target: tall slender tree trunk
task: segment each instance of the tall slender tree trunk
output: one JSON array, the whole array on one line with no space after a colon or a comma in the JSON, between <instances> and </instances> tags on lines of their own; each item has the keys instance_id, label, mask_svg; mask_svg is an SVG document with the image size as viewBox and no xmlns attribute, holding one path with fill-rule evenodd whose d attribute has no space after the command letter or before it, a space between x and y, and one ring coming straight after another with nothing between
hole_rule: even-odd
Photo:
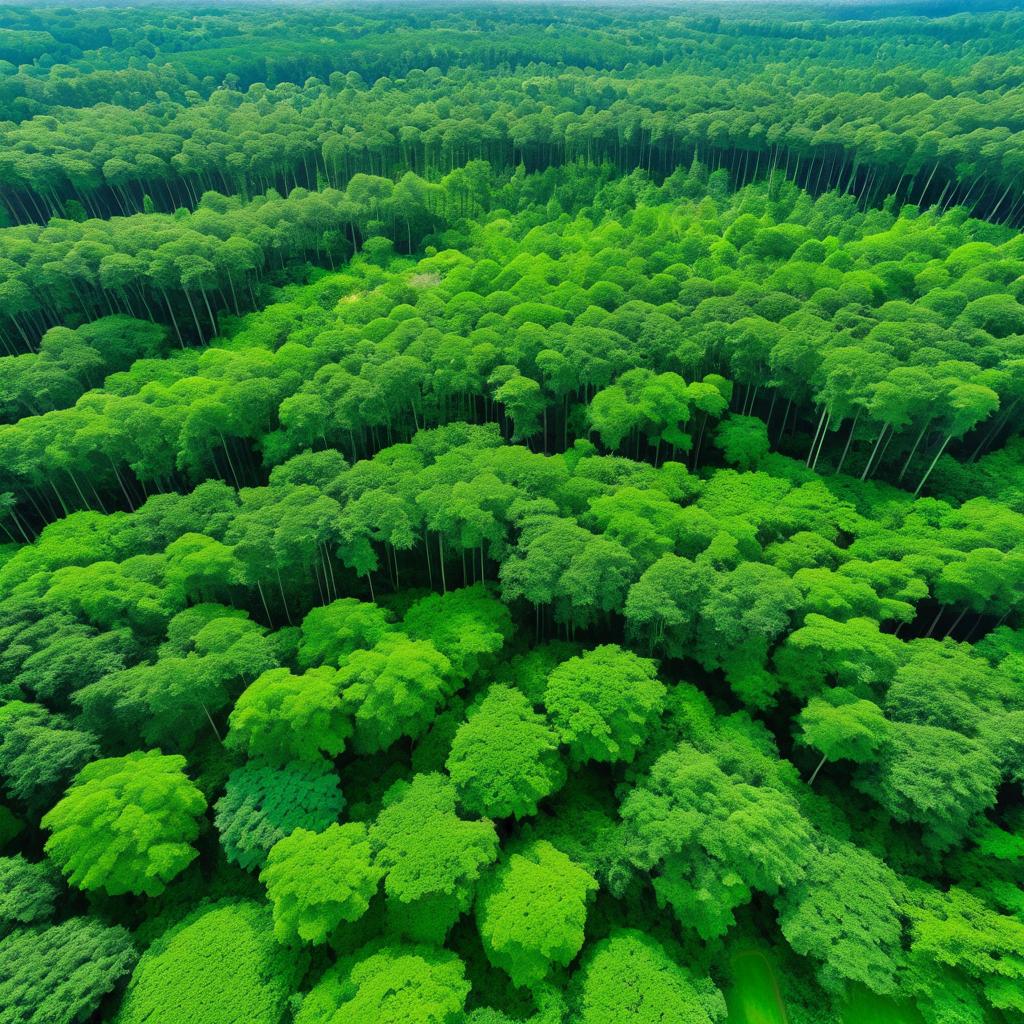
<instances>
[{"instance_id":1,"label":"tall slender tree trunk","mask_svg":"<svg viewBox=\"0 0 1024 1024\"><path fill-rule=\"evenodd\" d=\"M827 411L827 407L823 406L816 430L806 460L805 465L810 468L812 457L824 424Z\"/></svg>"},{"instance_id":2,"label":"tall slender tree trunk","mask_svg":"<svg viewBox=\"0 0 1024 1024\"><path fill-rule=\"evenodd\" d=\"M841 472L853 438L861 410L858 409L851 426L848 437L835 472L837 475Z\"/></svg>"},{"instance_id":3,"label":"tall slender tree trunk","mask_svg":"<svg viewBox=\"0 0 1024 1024\"><path fill-rule=\"evenodd\" d=\"M860 478L862 481L866 479L884 436L889 428L889 424L884 424L879 434L869 459Z\"/></svg>"},{"instance_id":4,"label":"tall slender tree trunk","mask_svg":"<svg viewBox=\"0 0 1024 1024\"><path fill-rule=\"evenodd\" d=\"M829 427L831 423L831 412L829 412L826 418L824 428L821 433L821 437L818 446L817 450L810 468L815 471L824 444L827 437Z\"/></svg>"},{"instance_id":5,"label":"tall slender tree trunk","mask_svg":"<svg viewBox=\"0 0 1024 1024\"><path fill-rule=\"evenodd\" d=\"M924 475L918 485L914 492L914 497L917 497L930 476L934 468L949 442L952 438L952 435L947 435Z\"/></svg>"},{"instance_id":6,"label":"tall slender tree trunk","mask_svg":"<svg viewBox=\"0 0 1024 1024\"><path fill-rule=\"evenodd\" d=\"M951 625L947 629L945 633L945 637L949 637L965 616L968 609L967 609L966 605Z\"/></svg>"},{"instance_id":7,"label":"tall slender tree trunk","mask_svg":"<svg viewBox=\"0 0 1024 1024\"><path fill-rule=\"evenodd\" d=\"M826 755L823 754L819 762L808 780L808 787L813 786L815 780L821 769L824 765L827 759Z\"/></svg>"},{"instance_id":8,"label":"tall slender tree trunk","mask_svg":"<svg viewBox=\"0 0 1024 1024\"><path fill-rule=\"evenodd\" d=\"M928 427L932 421L929 418L922 427L908 456L903 466L898 478L898 482L902 481L915 455Z\"/></svg>"},{"instance_id":9,"label":"tall slender tree trunk","mask_svg":"<svg viewBox=\"0 0 1024 1024\"><path fill-rule=\"evenodd\" d=\"M284 590L279 568L275 564L275 572L283 605L286 613L286 617L288 621L289 625L294 625L290 613L290 608Z\"/></svg>"}]
</instances>

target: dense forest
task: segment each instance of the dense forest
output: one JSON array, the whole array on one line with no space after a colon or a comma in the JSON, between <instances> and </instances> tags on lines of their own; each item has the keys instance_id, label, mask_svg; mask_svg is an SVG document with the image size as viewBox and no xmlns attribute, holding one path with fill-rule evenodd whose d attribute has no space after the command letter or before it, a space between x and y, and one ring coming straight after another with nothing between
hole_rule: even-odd
<instances>
[{"instance_id":1,"label":"dense forest","mask_svg":"<svg viewBox=\"0 0 1024 1024\"><path fill-rule=\"evenodd\" d=\"M1013 3L731 4L653 7L502 5L0 6L0 1024L1024 1024L1024 14Z\"/></svg>"}]
</instances>

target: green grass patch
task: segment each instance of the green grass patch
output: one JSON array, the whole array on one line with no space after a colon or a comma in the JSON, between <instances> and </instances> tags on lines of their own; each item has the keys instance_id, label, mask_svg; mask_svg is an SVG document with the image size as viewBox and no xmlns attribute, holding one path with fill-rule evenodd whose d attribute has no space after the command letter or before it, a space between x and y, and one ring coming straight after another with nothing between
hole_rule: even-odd
<instances>
[{"instance_id":1,"label":"green grass patch","mask_svg":"<svg viewBox=\"0 0 1024 1024\"><path fill-rule=\"evenodd\" d=\"M877 995L863 988L856 988L852 993L842 1012L841 1024L923 1024L923 1020L916 1008L909 1003L899 1002L890 998Z\"/></svg>"},{"instance_id":2,"label":"green grass patch","mask_svg":"<svg viewBox=\"0 0 1024 1024\"><path fill-rule=\"evenodd\" d=\"M728 1024L789 1024L774 967L770 959L761 950L749 949L732 955L731 960L732 983L727 994Z\"/></svg>"}]
</instances>

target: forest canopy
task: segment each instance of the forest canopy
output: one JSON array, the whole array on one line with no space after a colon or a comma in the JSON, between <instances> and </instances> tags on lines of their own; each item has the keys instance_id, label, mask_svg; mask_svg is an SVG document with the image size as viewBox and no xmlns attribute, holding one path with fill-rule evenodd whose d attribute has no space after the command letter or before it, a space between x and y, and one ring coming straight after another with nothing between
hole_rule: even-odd
<instances>
[{"instance_id":1,"label":"forest canopy","mask_svg":"<svg viewBox=\"0 0 1024 1024\"><path fill-rule=\"evenodd\" d=\"M1024 162L1024 16L1011 5L926 2L906 5L497 5L0 7L0 1024L1024 1024Z\"/></svg>"}]
</instances>

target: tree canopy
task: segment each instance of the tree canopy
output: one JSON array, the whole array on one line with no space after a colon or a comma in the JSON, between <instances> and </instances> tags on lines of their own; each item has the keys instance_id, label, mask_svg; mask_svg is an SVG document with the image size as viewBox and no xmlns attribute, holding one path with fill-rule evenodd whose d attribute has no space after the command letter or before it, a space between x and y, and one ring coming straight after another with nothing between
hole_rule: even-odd
<instances>
[{"instance_id":1,"label":"tree canopy","mask_svg":"<svg viewBox=\"0 0 1024 1024\"><path fill-rule=\"evenodd\" d=\"M996 0L885 4L492 5L0 6L0 1024L719 1024L756 1018L798 1024L1024 1024L1024 189L1024 13Z\"/></svg>"},{"instance_id":2,"label":"tree canopy","mask_svg":"<svg viewBox=\"0 0 1024 1024\"><path fill-rule=\"evenodd\" d=\"M51 832L45 850L74 886L87 890L100 889L114 896L126 893L156 895L198 855L190 844L199 834L198 818L206 808L206 799L184 773L185 758L149 751L93 761L78 773L64 798L42 818L41 825Z\"/></svg>"}]
</instances>

